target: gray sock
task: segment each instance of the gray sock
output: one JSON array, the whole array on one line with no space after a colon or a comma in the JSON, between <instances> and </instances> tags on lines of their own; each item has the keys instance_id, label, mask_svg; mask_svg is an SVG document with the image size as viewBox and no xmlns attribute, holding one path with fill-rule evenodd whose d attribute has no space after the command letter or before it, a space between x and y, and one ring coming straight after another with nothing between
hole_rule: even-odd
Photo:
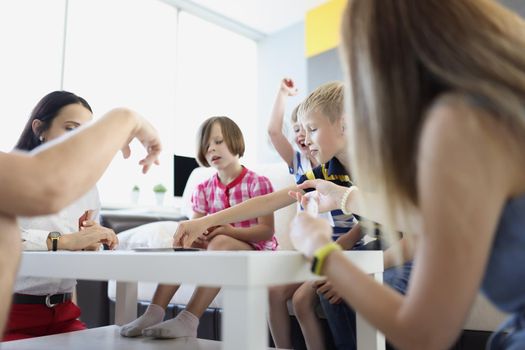
<instances>
[{"instance_id":1,"label":"gray sock","mask_svg":"<svg viewBox=\"0 0 525 350\"><path fill-rule=\"evenodd\" d=\"M134 337L142 335L142 331L146 328L160 323L164 318L165 312L163 308L158 305L154 304L150 304L144 314L135 320L129 323L124 325L120 328L120 332L121 336L128 337Z\"/></svg>"},{"instance_id":2,"label":"gray sock","mask_svg":"<svg viewBox=\"0 0 525 350\"><path fill-rule=\"evenodd\" d=\"M173 319L169 320L147 328L142 331L142 335L157 338L170 338L191 337L195 338L197 335L197 330L199 323L199 318L188 311L184 310Z\"/></svg>"}]
</instances>

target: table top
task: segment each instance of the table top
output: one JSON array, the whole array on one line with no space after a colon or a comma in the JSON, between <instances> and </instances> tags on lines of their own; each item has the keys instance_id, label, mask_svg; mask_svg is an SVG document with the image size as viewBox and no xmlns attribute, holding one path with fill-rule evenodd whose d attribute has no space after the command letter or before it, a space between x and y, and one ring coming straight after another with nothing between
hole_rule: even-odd
<instances>
[{"instance_id":1,"label":"table top","mask_svg":"<svg viewBox=\"0 0 525 350\"><path fill-rule=\"evenodd\" d=\"M110 326L54 335L1 343L1 350L40 350L44 349L63 350L69 350L73 349L78 350L106 349L119 350L146 350L150 349L161 350L217 350L221 349L221 343L217 341L193 338L165 339L160 340L158 339L138 337L139 338L125 338L120 336L118 326Z\"/></svg>"},{"instance_id":2,"label":"table top","mask_svg":"<svg viewBox=\"0 0 525 350\"><path fill-rule=\"evenodd\" d=\"M310 273L309 264L299 252L289 251L262 252L258 251L207 251L185 252L146 252L122 251L72 252L67 251L49 252L26 252L22 254L19 275L26 276L60 278L73 278L91 280L113 280L133 282L138 281L165 283L193 283L205 286L266 286L300 282L318 278ZM348 251L344 252L350 260L367 273L383 272L382 251Z\"/></svg>"}]
</instances>

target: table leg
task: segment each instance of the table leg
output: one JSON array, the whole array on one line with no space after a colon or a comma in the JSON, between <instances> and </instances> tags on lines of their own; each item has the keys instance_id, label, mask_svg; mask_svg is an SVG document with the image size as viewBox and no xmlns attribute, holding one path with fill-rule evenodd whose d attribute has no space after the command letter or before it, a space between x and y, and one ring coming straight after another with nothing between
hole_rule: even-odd
<instances>
[{"instance_id":1,"label":"table leg","mask_svg":"<svg viewBox=\"0 0 525 350\"><path fill-rule=\"evenodd\" d=\"M137 304L138 282L116 282L116 294L115 317L115 325L122 325L130 322L137 318Z\"/></svg>"},{"instance_id":2,"label":"table leg","mask_svg":"<svg viewBox=\"0 0 525 350\"><path fill-rule=\"evenodd\" d=\"M369 350L367 349L376 350L385 350L385 338L383 334L379 332L376 328L370 325L363 317L356 313L356 325L357 347L358 350ZM374 279L380 283L384 282L383 281L383 276L382 272L373 274Z\"/></svg>"},{"instance_id":3,"label":"table leg","mask_svg":"<svg viewBox=\"0 0 525 350\"><path fill-rule=\"evenodd\" d=\"M268 307L268 291L266 287L223 287L223 301L224 305L223 318L222 337L223 341L222 348L227 349L259 350L268 349L268 327L266 318Z\"/></svg>"}]
</instances>

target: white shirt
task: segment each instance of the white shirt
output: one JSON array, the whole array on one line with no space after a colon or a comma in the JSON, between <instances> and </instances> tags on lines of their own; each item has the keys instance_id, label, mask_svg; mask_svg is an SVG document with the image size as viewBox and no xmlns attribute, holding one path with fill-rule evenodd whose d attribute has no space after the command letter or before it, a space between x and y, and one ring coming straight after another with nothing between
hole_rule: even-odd
<instances>
[{"instance_id":1,"label":"white shirt","mask_svg":"<svg viewBox=\"0 0 525 350\"><path fill-rule=\"evenodd\" d=\"M33 250L48 251L47 240L49 232L53 231L57 231L63 234L73 233L79 231L79 218L83 215L86 210L94 210L94 220L99 221L100 202L97 189L96 186L82 197L72 204L56 214L33 217L18 217L18 223L21 229L22 246L24 250ZM76 280L72 279L42 278L30 277L17 277L14 290L17 293L35 295L42 295L62 293L71 293L76 284Z\"/></svg>"}]
</instances>

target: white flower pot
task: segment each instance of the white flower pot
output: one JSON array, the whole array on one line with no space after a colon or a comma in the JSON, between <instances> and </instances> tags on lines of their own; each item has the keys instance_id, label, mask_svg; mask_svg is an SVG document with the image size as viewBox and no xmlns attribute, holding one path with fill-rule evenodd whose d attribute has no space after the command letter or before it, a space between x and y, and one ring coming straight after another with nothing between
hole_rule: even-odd
<instances>
[{"instance_id":1,"label":"white flower pot","mask_svg":"<svg viewBox=\"0 0 525 350\"><path fill-rule=\"evenodd\" d=\"M155 192L155 197L157 206L162 206L163 204L165 193L166 192Z\"/></svg>"},{"instance_id":2,"label":"white flower pot","mask_svg":"<svg viewBox=\"0 0 525 350\"><path fill-rule=\"evenodd\" d=\"M139 196L140 195L140 191L132 191L131 194L131 203L135 205L138 204Z\"/></svg>"}]
</instances>

